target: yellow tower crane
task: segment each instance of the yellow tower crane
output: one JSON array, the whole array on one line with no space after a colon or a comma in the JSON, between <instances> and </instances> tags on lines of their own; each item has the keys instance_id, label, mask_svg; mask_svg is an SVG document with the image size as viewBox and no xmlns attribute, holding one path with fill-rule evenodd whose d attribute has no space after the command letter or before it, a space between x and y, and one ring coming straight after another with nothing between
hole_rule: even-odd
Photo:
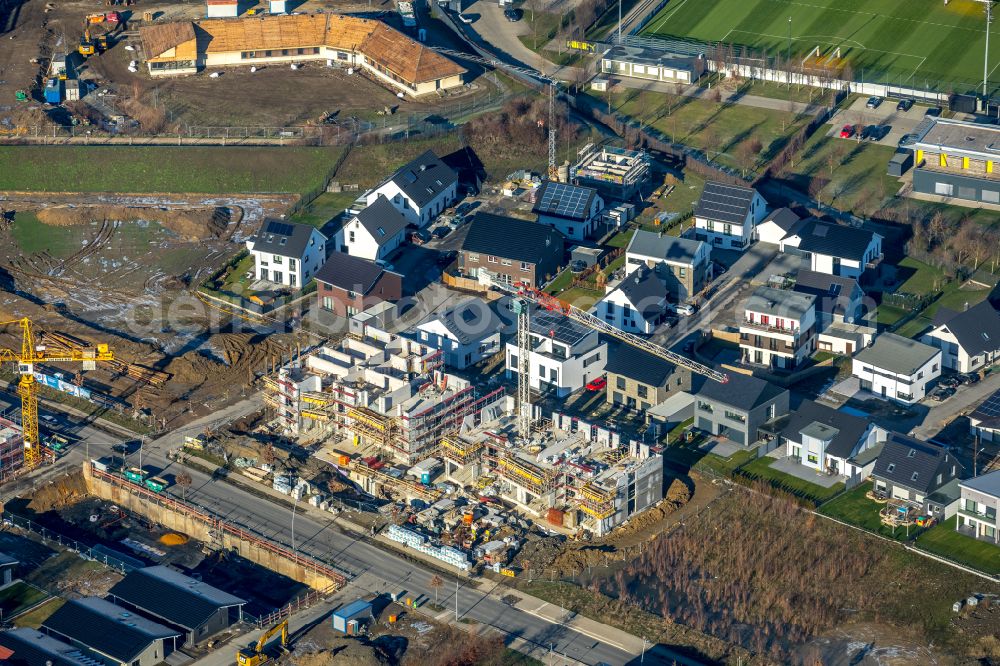
<instances>
[{"instance_id":1,"label":"yellow tower crane","mask_svg":"<svg viewBox=\"0 0 1000 666\"><path fill-rule=\"evenodd\" d=\"M24 468L30 471L42 463L41 439L39 431L37 401L38 385L33 373L35 364L49 362L68 362L81 363L84 370L95 369L97 361L112 361L114 357L107 344L100 344L95 348L83 348L71 347L49 350L43 345L36 345L30 319L24 318L5 322L0 322L0 326L18 323L22 330L21 352L0 348L0 362L13 362L17 364L17 372L20 376L18 387L18 394L21 398L22 434L24 445Z\"/></svg>"}]
</instances>

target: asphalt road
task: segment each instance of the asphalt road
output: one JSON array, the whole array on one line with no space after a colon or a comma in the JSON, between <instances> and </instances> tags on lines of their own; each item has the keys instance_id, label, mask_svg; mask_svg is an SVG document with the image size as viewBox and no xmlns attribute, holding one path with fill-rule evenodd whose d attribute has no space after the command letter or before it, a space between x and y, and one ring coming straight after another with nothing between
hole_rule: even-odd
<instances>
[{"instance_id":1,"label":"asphalt road","mask_svg":"<svg viewBox=\"0 0 1000 666\"><path fill-rule=\"evenodd\" d=\"M323 519L306 513L300 504L294 518L294 546L298 551L335 566L349 576L359 595L364 591L372 593L406 592L408 596L434 598L434 591L429 584L435 572L384 550L338 525L335 518ZM208 509L220 516L288 547L293 545L293 517L290 508L251 493L223 480L213 480L211 476L166 458L166 451L179 445L182 434L178 432L143 446L141 465L169 478L185 469L194 481L186 494L187 501ZM469 581L460 580L457 592L459 616L493 627L509 637L515 637L536 645L538 655L554 651L584 664L626 664L637 656L556 623L507 605L498 598L478 589ZM75 420L49 408L40 408L39 414L57 419L48 426L80 439L53 467L46 469L42 475L24 478L4 488L5 498L24 492L35 485L81 465L88 454L93 458L112 455L112 447L124 440L90 426L77 427ZM454 611L456 591L454 581L450 581L437 592L441 605ZM18 408L17 396L4 392L0 396L0 411ZM137 451L129 455L128 464L140 464ZM180 498L179 488L174 487L166 492ZM647 651L646 659L655 658L655 649Z\"/></svg>"}]
</instances>

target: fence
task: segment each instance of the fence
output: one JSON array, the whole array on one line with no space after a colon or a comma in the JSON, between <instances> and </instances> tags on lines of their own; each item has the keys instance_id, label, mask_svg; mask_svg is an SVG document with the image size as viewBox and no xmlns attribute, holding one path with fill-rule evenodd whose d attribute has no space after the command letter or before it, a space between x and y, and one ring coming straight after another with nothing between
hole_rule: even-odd
<instances>
[{"instance_id":1,"label":"fence","mask_svg":"<svg viewBox=\"0 0 1000 666\"><path fill-rule=\"evenodd\" d=\"M50 529L36 523L24 517L5 511L1 514L5 525L13 526L39 535L43 541L56 543L61 547L77 553L86 558L103 564L126 574L140 567L126 560L124 553L121 559L109 554L107 547L99 550L96 546L92 547L70 538L64 536Z\"/></svg>"}]
</instances>

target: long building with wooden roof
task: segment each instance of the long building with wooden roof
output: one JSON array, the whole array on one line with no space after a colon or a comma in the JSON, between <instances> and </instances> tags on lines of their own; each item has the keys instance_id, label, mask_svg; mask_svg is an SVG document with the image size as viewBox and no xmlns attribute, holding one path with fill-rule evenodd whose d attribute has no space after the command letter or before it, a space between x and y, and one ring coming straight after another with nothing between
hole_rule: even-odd
<instances>
[{"instance_id":1,"label":"long building with wooden roof","mask_svg":"<svg viewBox=\"0 0 1000 666\"><path fill-rule=\"evenodd\" d=\"M192 22L165 23L140 28L140 36L151 77L195 73L203 68L317 60L326 60L342 66L363 68L378 80L409 95L416 96L461 86L466 70L454 62L379 21L337 14L306 14L230 19L211 19Z\"/></svg>"}]
</instances>

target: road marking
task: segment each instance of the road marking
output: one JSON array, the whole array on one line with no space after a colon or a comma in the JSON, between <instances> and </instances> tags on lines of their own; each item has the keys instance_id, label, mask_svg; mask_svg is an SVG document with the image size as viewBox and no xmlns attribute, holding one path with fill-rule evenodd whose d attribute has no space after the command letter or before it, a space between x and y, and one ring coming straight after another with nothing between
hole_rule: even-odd
<instances>
[{"instance_id":1,"label":"road marking","mask_svg":"<svg viewBox=\"0 0 1000 666\"><path fill-rule=\"evenodd\" d=\"M526 608L517 608L517 609L539 618L551 624L563 626L577 633L579 633L602 643L610 645L628 653L628 648L621 644L593 634L576 626L571 626L567 623L556 621L540 614L536 611L530 610ZM547 602L540 606L537 610L549 605Z\"/></svg>"}]
</instances>

